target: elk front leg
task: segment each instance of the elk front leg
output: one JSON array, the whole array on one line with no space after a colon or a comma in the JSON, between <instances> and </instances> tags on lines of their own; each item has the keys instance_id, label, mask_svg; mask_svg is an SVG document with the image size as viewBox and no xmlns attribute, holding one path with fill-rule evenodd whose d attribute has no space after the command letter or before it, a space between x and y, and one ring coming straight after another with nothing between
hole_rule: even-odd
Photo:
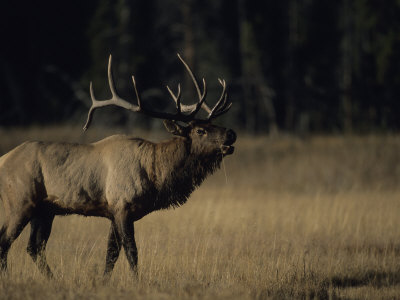
<instances>
[{"instance_id":1,"label":"elk front leg","mask_svg":"<svg viewBox=\"0 0 400 300\"><path fill-rule=\"evenodd\" d=\"M123 248L124 246L125 253L131 269L135 277L137 274L138 252L137 249L134 234L134 227L133 220L130 218L125 216L118 221L120 222L116 222L118 229L118 231L121 237Z\"/></svg>"},{"instance_id":2,"label":"elk front leg","mask_svg":"<svg viewBox=\"0 0 400 300\"><path fill-rule=\"evenodd\" d=\"M47 263L45 254L45 250L49 236L51 231L52 225L54 219L54 215L50 215L48 216L43 216L35 217L30 221L31 227L31 231L29 240L27 248L27 251L30 255L38 267L42 274L50 278L54 276L53 275Z\"/></svg>"},{"instance_id":3,"label":"elk front leg","mask_svg":"<svg viewBox=\"0 0 400 300\"><path fill-rule=\"evenodd\" d=\"M122 243L121 239L121 235L119 234L118 229L114 221L111 222L111 223L108 241L106 259L106 264L104 274L104 276L107 280L111 275L111 273L117 260L118 259L121 248Z\"/></svg>"},{"instance_id":4,"label":"elk front leg","mask_svg":"<svg viewBox=\"0 0 400 300\"><path fill-rule=\"evenodd\" d=\"M125 225L123 239L122 237L123 242L124 250L132 271L135 276L137 276L138 253L134 234L134 225L132 220L131 222L127 222Z\"/></svg>"}]
</instances>

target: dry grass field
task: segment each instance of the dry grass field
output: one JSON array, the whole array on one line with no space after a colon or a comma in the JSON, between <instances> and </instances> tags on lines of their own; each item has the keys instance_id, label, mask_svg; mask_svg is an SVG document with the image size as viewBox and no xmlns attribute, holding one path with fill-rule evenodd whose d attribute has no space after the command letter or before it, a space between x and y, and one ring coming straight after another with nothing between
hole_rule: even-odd
<instances>
[{"instance_id":1,"label":"dry grass field","mask_svg":"<svg viewBox=\"0 0 400 300\"><path fill-rule=\"evenodd\" d=\"M102 279L109 222L105 219L74 216L56 218L47 249L48 260L55 273L55 280L47 280L39 272L26 252L28 227L11 247L9 258L9 273L0 278L0 299L235 299L400 299L400 136L330 137L312 137L305 139L290 137L269 138L265 137L244 137L239 135L235 154L226 159L223 167L200 187L182 208L152 213L136 223L136 235L139 252L139 280L132 279L125 256L121 255L110 281L105 284ZM22 141L32 139L89 142L118 131L94 129L83 135L78 127L0 130L0 155L4 153ZM154 134L135 133L154 140L162 138Z\"/></svg>"}]
</instances>

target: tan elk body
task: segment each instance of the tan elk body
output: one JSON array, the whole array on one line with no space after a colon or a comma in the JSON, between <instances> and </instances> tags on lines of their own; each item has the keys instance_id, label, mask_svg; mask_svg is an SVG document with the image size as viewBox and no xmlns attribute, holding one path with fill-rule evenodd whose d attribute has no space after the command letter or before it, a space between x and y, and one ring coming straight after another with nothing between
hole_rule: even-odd
<instances>
[{"instance_id":1,"label":"tan elk body","mask_svg":"<svg viewBox=\"0 0 400 300\"><path fill-rule=\"evenodd\" d=\"M113 99L101 101L96 100L91 86L92 105L85 128L89 127L94 109L108 105L116 105L137 112L164 119L167 130L177 136L169 141L154 143L138 138L121 135L112 136L92 144L53 143L49 142L25 142L0 158L0 195L5 211L5 221L0 230L0 270L7 269L7 254L12 243L28 223L32 226L27 250L42 272L48 276L52 275L45 257L45 247L50 234L53 220L56 215L76 214L105 217L111 220L106 260L105 275L109 277L123 245L131 269L136 273L137 267L137 251L134 235L134 222L153 211L182 205L198 185L221 164L223 156L234 153L232 144L236 141L236 135L232 130L210 124L212 119L226 112L231 106L226 100L225 81L220 81L224 89L217 104L211 110L205 103L206 87L203 79L204 91L200 91L197 82L190 69L180 57L193 80L199 96L199 101L192 105L184 105L180 103L180 86L176 95L168 88L176 104L177 110L175 114L153 112L143 108L134 83L135 92L138 98L138 105L130 104L117 95L112 77L110 56L108 75ZM202 107L208 114L207 120L199 120L194 117ZM182 121L187 125L180 125L175 121Z\"/></svg>"}]
</instances>

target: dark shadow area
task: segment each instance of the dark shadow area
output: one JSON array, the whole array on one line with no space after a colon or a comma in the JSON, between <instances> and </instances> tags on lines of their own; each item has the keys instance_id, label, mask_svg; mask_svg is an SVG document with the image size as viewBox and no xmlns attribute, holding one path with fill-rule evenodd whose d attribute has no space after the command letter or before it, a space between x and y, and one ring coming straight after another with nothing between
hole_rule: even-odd
<instances>
[{"instance_id":1,"label":"dark shadow area","mask_svg":"<svg viewBox=\"0 0 400 300\"><path fill-rule=\"evenodd\" d=\"M346 276L342 277L336 276L333 277L329 280L332 285L336 287L346 288L347 287L354 287L366 285L373 286L377 288L391 286L395 285L400 284L400 271L392 272L378 272L374 270L370 270L361 274L352 276Z\"/></svg>"}]
</instances>

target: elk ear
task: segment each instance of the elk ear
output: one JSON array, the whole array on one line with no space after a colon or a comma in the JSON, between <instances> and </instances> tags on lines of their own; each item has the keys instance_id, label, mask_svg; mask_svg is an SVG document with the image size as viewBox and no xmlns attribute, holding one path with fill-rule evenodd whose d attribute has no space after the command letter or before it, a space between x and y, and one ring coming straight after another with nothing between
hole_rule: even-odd
<instances>
[{"instance_id":1,"label":"elk ear","mask_svg":"<svg viewBox=\"0 0 400 300\"><path fill-rule=\"evenodd\" d=\"M180 125L174 121L168 120L164 120L163 123L168 132L172 133L174 135L182 136L186 136L186 132L185 127Z\"/></svg>"}]
</instances>

